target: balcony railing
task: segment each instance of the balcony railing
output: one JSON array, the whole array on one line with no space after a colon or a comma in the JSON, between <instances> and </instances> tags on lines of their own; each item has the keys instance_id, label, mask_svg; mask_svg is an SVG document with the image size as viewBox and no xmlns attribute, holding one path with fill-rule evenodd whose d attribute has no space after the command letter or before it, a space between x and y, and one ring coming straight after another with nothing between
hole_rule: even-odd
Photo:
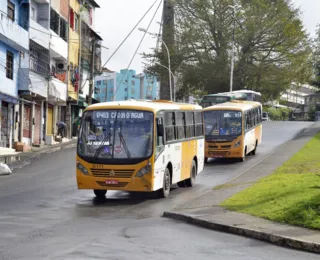
<instances>
[{"instance_id":1,"label":"balcony railing","mask_svg":"<svg viewBox=\"0 0 320 260\"><path fill-rule=\"evenodd\" d=\"M1 11L0 12L0 22L1 26L0 31L0 39L5 38L7 43L12 47L19 50L23 51L27 51L29 48L29 38L28 31L26 30L28 27L28 23L21 23L23 22L18 23L9 18L6 14Z\"/></svg>"}]
</instances>

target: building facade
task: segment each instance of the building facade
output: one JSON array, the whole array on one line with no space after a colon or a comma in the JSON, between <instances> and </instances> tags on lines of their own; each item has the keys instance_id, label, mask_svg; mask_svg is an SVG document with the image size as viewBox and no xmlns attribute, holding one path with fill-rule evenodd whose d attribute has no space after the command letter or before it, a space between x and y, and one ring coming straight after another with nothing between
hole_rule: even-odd
<instances>
[{"instance_id":1,"label":"building facade","mask_svg":"<svg viewBox=\"0 0 320 260\"><path fill-rule=\"evenodd\" d=\"M14 141L18 139L19 133L19 122L21 119L21 113L19 104L21 100L19 97L19 88L25 78L20 68L22 66L28 67L29 35L29 2L20 0L0 1L0 77L0 117L1 121L0 126L0 147L5 148L12 148Z\"/></svg>"},{"instance_id":2,"label":"building facade","mask_svg":"<svg viewBox=\"0 0 320 260\"><path fill-rule=\"evenodd\" d=\"M71 129L73 120L81 114L81 110L85 108L89 93L89 82L87 78L91 76L91 72L99 72L101 65L101 37L94 30L94 14L95 8L99 7L94 0L2 0L0 4L0 134L0 147L13 148L15 142L21 142L28 146L54 143L54 137L57 131L56 124L60 120L68 123ZM81 86L81 73L84 84ZM87 47L87 49L81 51L81 47ZM94 41L96 48L92 49ZM91 63L95 67L92 71ZM83 64L82 74L80 68Z\"/></svg>"},{"instance_id":3,"label":"building facade","mask_svg":"<svg viewBox=\"0 0 320 260\"><path fill-rule=\"evenodd\" d=\"M159 84L156 77L151 75L142 73L138 74L133 70L121 70L120 73L111 71L104 68L102 75L96 77L95 81L96 89L95 97L99 102L118 101L133 99L146 99L151 100L158 99L159 95L158 96L159 91L158 86Z\"/></svg>"}]
</instances>

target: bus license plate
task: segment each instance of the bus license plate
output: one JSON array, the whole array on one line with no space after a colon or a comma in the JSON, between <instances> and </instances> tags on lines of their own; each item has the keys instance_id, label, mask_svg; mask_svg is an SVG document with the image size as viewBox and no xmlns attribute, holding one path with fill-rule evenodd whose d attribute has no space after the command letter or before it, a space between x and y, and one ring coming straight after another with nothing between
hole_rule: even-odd
<instances>
[{"instance_id":1,"label":"bus license plate","mask_svg":"<svg viewBox=\"0 0 320 260\"><path fill-rule=\"evenodd\" d=\"M223 158L223 155L214 155L214 158Z\"/></svg>"},{"instance_id":2,"label":"bus license plate","mask_svg":"<svg viewBox=\"0 0 320 260\"><path fill-rule=\"evenodd\" d=\"M108 180L107 179L106 184L118 184L118 180Z\"/></svg>"}]
</instances>

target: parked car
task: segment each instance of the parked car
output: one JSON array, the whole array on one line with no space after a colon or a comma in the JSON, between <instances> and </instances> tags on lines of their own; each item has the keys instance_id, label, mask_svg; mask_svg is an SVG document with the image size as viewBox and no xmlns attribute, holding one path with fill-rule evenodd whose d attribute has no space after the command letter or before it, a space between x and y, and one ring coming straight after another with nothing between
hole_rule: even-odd
<instances>
[{"instance_id":1,"label":"parked car","mask_svg":"<svg viewBox=\"0 0 320 260\"><path fill-rule=\"evenodd\" d=\"M269 121L269 114L267 112L263 112L262 115L262 121Z\"/></svg>"}]
</instances>

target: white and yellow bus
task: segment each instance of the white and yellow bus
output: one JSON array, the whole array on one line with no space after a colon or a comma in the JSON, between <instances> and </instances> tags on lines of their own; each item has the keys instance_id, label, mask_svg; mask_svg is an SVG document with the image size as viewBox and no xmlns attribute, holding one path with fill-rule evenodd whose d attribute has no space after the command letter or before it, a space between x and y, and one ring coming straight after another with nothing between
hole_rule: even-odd
<instances>
[{"instance_id":1,"label":"white and yellow bus","mask_svg":"<svg viewBox=\"0 0 320 260\"><path fill-rule=\"evenodd\" d=\"M107 190L117 190L147 192L158 191L161 197L168 197L171 185L177 183L179 187L194 187L196 177L204 168L204 133L202 107L195 105L174 103L169 101L120 101L95 104L88 107L84 112L78 138L76 162L77 166L76 172L78 189L92 189L97 197L105 197Z\"/></svg>"},{"instance_id":2,"label":"white and yellow bus","mask_svg":"<svg viewBox=\"0 0 320 260\"><path fill-rule=\"evenodd\" d=\"M258 145L260 145L262 140L262 106L260 102L248 101L234 101L219 104L209 107L203 109L204 113L205 135L205 162L207 162L209 158L237 158L244 162L247 154L255 155L257 150Z\"/></svg>"}]
</instances>

